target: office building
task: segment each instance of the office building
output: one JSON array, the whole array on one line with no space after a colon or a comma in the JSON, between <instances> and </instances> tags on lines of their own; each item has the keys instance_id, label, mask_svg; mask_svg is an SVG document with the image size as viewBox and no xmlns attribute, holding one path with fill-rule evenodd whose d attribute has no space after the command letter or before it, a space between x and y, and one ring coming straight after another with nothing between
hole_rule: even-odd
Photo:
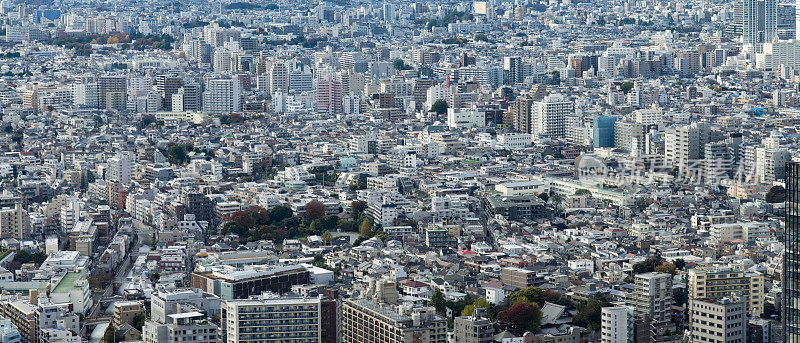
<instances>
[{"instance_id":1,"label":"office building","mask_svg":"<svg viewBox=\"0 0 800 343\"><path fill-rule=\"evenodd\" d=\"M612 116L601 116L593 118L593 148L601 148L614 147L614 132L616 117Z\"/></svg>"},{"instance_id":2,"label":"office building","mask_svg":"<svg viewBox=\"0 0 800 343\"><path fill-rule=\"evenodd\" d=\"M252 296L258 296L265 292L272 292L278 294L282 294L290 291L293 285L306 285L310 283L310 272L303 266L296 265L292 266L253 268L242 270L197 270L191 274L191 286L215 295L224 300L241 299L246 299Z\"/></svg>"},{"instance_id":3,"label":"office building","mask_svg":"<svg viewBox=\"0 0 800 343\"><path fill-rule=\"evenodd\" d=\"M784 235L784 246L782 283L783 289L783 303L781 307L785 342L800 342L800 163L791 162L787 163L785 224Z\"/></svg>"},{"instance_id":4,"label":"office building","mask_svg":"<svg viewBox=\"0 0 800 343\"><path fill-rule=\"evenodd\" d=\"M332 80L326 80L317 82L316 94L317 108L318 112L334 114L341 113L343 109L342 92L341 85L338 81Z\"/></svg>"}]
</instances>

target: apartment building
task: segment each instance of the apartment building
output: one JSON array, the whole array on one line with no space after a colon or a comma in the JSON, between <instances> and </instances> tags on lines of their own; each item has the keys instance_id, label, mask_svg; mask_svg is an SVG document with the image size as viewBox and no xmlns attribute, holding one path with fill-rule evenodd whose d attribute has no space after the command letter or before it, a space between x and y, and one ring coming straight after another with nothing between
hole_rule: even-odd
<instances>
[{"instance_id":1,"label":"apartment building","mask_svg":"<svg viewBox=\"0 0 800 343\"><path fill-rule=\"evenodd\" d=\"M337 331L336 301L321 297L316 298L277 298L246 300L230 300L222 302L222 318L223 342L236 343L240 342L329 343L336 343Z\"/></svg>"},{"instance_id":2,"label":"apartment building","mask_svg":"<svg viewBox=\"0 0 800 343\"><path fill-rule=\"evenodd\" d=\"M692 299L689 303L689 310L691 335L689 339L689 343L711 342L728 343L742 343L746 341L747 322L746 303L744 298L731 297L731 298L726 297L718 300L708 300Z\"/></svg>"},{"instance_id":3,"label":"apartment building","mask_svg":"<svg viewBox=\"0 0 800 343\"><path fill-rule=\"evenodd\" d=\"M764 287L765 278L762 274L755 272L748 272L725 268L720 269L694 269L690 271L687 286L690 299L700 299L717 300L725 298L737 293L748 299L746 302L747 310L752 317L758 317L763 313L765 292Z\"/></svg>"},{"instance_id":4,"label":"apartment building","mask_svg":"<svg viewBox=\"0 0 800 343\"><path fill-rule=\"evenodd\" d=\"M438 316L433 308L414 308L396 309L365 299L346 299L342 305L342 325L344 342L363 342L384 343L405 342L428 343L447 343L447 320Z\"/></svg>"}]
</instances>

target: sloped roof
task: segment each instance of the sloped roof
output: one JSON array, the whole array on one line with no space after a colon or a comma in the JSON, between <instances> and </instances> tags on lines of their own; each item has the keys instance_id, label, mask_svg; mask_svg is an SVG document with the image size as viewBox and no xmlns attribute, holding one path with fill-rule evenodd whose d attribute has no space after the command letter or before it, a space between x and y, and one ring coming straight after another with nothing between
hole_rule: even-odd
<instances>
[{"instance_id":1,"label":"sloped roof","mask_svg":"<svg viewBox=\"0 0 800 343\"><path fill-rule=\"evenodd\" d=\"M551 324L555 324L557 319L561 318L565 314L566 306L554 304L549 302L545 302L544 306L541 308L542 316L541 324L544 325Z\"/></svg>"}]
</instances>

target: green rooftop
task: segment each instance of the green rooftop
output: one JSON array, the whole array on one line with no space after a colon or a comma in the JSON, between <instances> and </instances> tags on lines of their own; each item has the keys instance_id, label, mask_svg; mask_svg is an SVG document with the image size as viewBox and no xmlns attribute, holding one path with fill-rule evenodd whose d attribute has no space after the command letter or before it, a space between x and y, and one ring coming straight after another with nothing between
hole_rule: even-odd
<instances>
[{"instance_id":1,"label":"green rooftop","mask_svg":"<svg viewBox=\"0 0 800 343\"><path fill-rule=\"evenodd\" d=\"M67 272L58 284L52 291L52 293L67 293L75 289L75 281L79 278L79 273L75 272Z\"/></svg>"}]
</instances>

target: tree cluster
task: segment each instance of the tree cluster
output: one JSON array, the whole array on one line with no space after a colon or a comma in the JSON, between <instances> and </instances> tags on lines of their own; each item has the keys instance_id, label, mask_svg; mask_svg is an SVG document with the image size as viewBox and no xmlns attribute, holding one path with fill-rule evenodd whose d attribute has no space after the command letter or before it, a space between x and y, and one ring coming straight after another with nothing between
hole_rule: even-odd
<instances>
[{"instance_id":1,"label":"tree cluster","mask_svg":"<svg viewBox=\"0 0 800 343\"><path fill-rule=\"evenodd\" d=\"M277 206L269 210L259 206L253 206L241 211L234 212L228 222L224 223L220 229L220 234L234 234L240 237L240 241L247 241L270 240L279 243L288 238L304 237L311 235L325 235L326 232L340 229L344 230L343 226L346 221L340 219L336 216L325 216L324 204L315 200L305 204L305 215L295 215L289 206Z\"/></svg>"},{"instance_id":2,"label":"tree cluster","mask_svg":"<svg viewBox=\"0 0 800 343\"><path fill-rule=\"evenodd\" d=\"M770 188L765 197L765 201L768 203L780 203L785 201L786 195L786 191L784 187L779 185L777 185Z\"/></svg>"}]
</instances>

